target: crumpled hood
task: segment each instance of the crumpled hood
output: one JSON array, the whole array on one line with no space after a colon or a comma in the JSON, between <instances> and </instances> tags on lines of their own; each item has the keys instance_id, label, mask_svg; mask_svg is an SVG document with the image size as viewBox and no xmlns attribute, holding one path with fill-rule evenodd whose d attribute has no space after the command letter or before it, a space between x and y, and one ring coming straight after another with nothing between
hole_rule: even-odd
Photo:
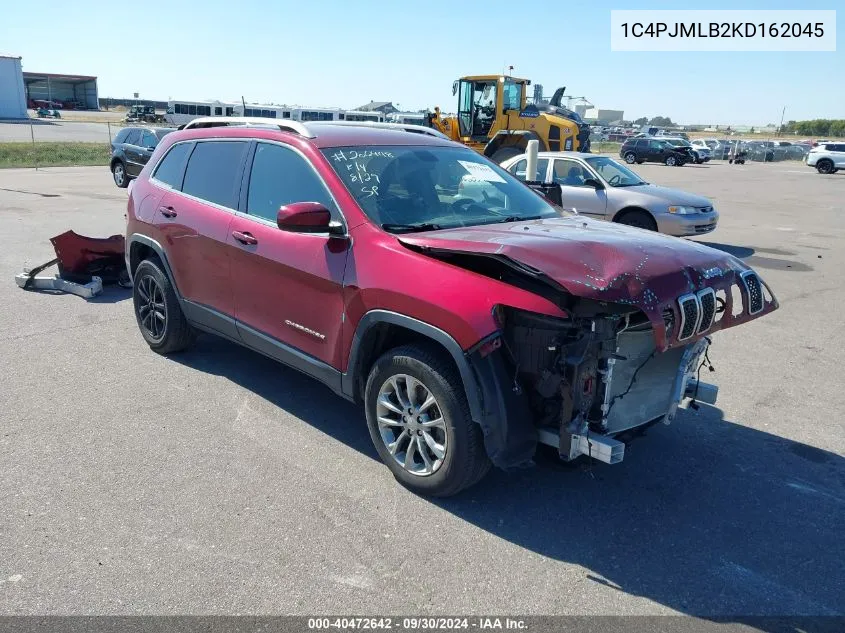
<instances>
[{"instance_id":1,"label":"crumpled hood","mask_svg":"<svg viewBox=\"0 0 845 633\"><path fill-rule=\"evenodd\" d=\"M730 300L730 285L740 282L739 275L751 269L734 256L698 243L639 229L577 216L521 222L465 227L399 236L400 242L432 253L447 251L507 258L536 270L572 295L611 303L632 305L642 310L653 324L658 348L665 349L674 344L666 335L664 309L669 308L678 316L677 298L706 288L725 289ZM775 309L778 303L769 289L772 300L763 311L751 316L746 308L738 317L730 318L729 310L708 333L759 316Z\"/></svg>"}]
</instances>

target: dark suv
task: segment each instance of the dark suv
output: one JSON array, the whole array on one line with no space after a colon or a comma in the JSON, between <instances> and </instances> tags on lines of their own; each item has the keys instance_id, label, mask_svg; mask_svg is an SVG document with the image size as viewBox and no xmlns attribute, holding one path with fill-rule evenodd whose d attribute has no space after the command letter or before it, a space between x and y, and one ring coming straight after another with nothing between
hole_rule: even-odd
<instances>
[{"instance_id":1,"label":"dark suv","mask_svg":"<svg viewBox=\"0 0 845 633\"><path fill-rule=\"evenodd\" d=\"M620 156L628 164L648 162L656 162L663 163L669 166L682 166L686 163L695 161L690 149L675 147L667 141L655 138L630 138L620 148Z\"/></svg>"},{"instance_id":2,"label":"dark suv","mask_svg":"<svg viewBox=\"0 0 845 633\"><path fill-rule=\"evenodd\" d=\"M110 168L115 184L119 187L127 187L131 179L137 177L152 155L159 142L167 134L174 131L174 128L125 127L119 131L112 141L111 148Z\"/></svg>"},{"instance_id":3,"label":"dark suv","mask_svg":"<svg viewBox=\"0 0 845 633\"><path fill-rule=\"evenodd\" d=\"M198 330L225 337L315 377L343 397L363 404L369 431L379 455L400 482L421 494L450 495L479 481L492 465L508 469L531 464L538 442L555 446L565 461L584 455L612 464L623 460L626 432L659 421L670 422L687 396L714 403L716 388L697 381L696 374L714 332L772 312L778 304L764 281L738 258L699 244L564 212L485 157L426 128L395 129L387 125L306 124L268 120L265 124L188 129L166 136L133 186L128 200L127 265L133 280L133 305L140 332L151 348L164 355L189 348Z\"/></svg>"}]
</instances>

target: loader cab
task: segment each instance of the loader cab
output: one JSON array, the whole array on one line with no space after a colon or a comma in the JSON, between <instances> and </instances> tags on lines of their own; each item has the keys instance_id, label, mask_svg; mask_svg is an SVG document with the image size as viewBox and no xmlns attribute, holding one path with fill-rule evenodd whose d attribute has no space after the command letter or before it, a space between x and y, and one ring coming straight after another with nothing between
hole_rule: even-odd
<instances>
[{"instance_id":1,"label":"loader cab","mask_svg":"<svg viewBox=\"0 0 845 633\"><path fill-rule=\"evenodd\" d=\"M453 94L458 94L458 119L460 136L476 142L485 142L495 130L497 119L511 111L520 111L524 100L525 80L516 80L510 77L496 76L486 76L484 77L469 77L460 79L453 84Z\"/></svg>"}]
</instances>

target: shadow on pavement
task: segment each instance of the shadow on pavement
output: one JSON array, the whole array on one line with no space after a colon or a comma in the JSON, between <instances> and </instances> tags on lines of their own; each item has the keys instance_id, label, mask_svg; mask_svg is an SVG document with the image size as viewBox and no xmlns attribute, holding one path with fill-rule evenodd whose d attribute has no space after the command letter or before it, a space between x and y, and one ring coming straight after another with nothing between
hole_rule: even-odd
<instances>
[{"instance_id":1,"label":"shadow on pavement","mask_svg":"<svg viewBox=\"0 0 845 633\"><path fill-rule=\"evenodd\" d=\"M829 615L845 613L845 460L842 456L724 419L720 410L703 404L699 411L683 411L671 426L659 424L627 447L624 463L612 466L596 463L576 467L559 462L554 451L539 450L535 469L510 473L494 470L481 484L453 498L431 502L485 531L545 557L584 567L586 581L649 600L682 613L711 617L741 615ZM193 351L170 358L198 370L225 377L373 459L378 459L368 434L361 408L333 395L326 386L261 356L215 337L203 336Z\"/></svg>"}]
</instances>

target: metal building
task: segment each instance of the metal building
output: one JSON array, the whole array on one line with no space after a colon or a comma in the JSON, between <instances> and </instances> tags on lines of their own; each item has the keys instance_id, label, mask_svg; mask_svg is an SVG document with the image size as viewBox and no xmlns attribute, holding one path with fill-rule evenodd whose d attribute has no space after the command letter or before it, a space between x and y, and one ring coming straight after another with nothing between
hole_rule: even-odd
<instances>
[{"instance_id":1,"label":"metal building","mask_svg":"<svg viewBox=\"0 0 845 633\"><path fill-rule=\"evenodd\" d=\"M25 91L22 75L21 58L17 57L0 55L0 119L13 119L28 118Z\"/></svg>"},{"instance_id":2,"label":"metal building","mask_svg":"<svg viewBox=\"0 0 845 633\"><path fill-rule=\"evenodd\" d=\"M97 78L93 76L70 75L62 74L23 72L23 81L25 85L27 103L33 104L39 101L56 103L58 107L69 109L99 110L99 104L97 82Z\"/></svg>"}]
</instances>

